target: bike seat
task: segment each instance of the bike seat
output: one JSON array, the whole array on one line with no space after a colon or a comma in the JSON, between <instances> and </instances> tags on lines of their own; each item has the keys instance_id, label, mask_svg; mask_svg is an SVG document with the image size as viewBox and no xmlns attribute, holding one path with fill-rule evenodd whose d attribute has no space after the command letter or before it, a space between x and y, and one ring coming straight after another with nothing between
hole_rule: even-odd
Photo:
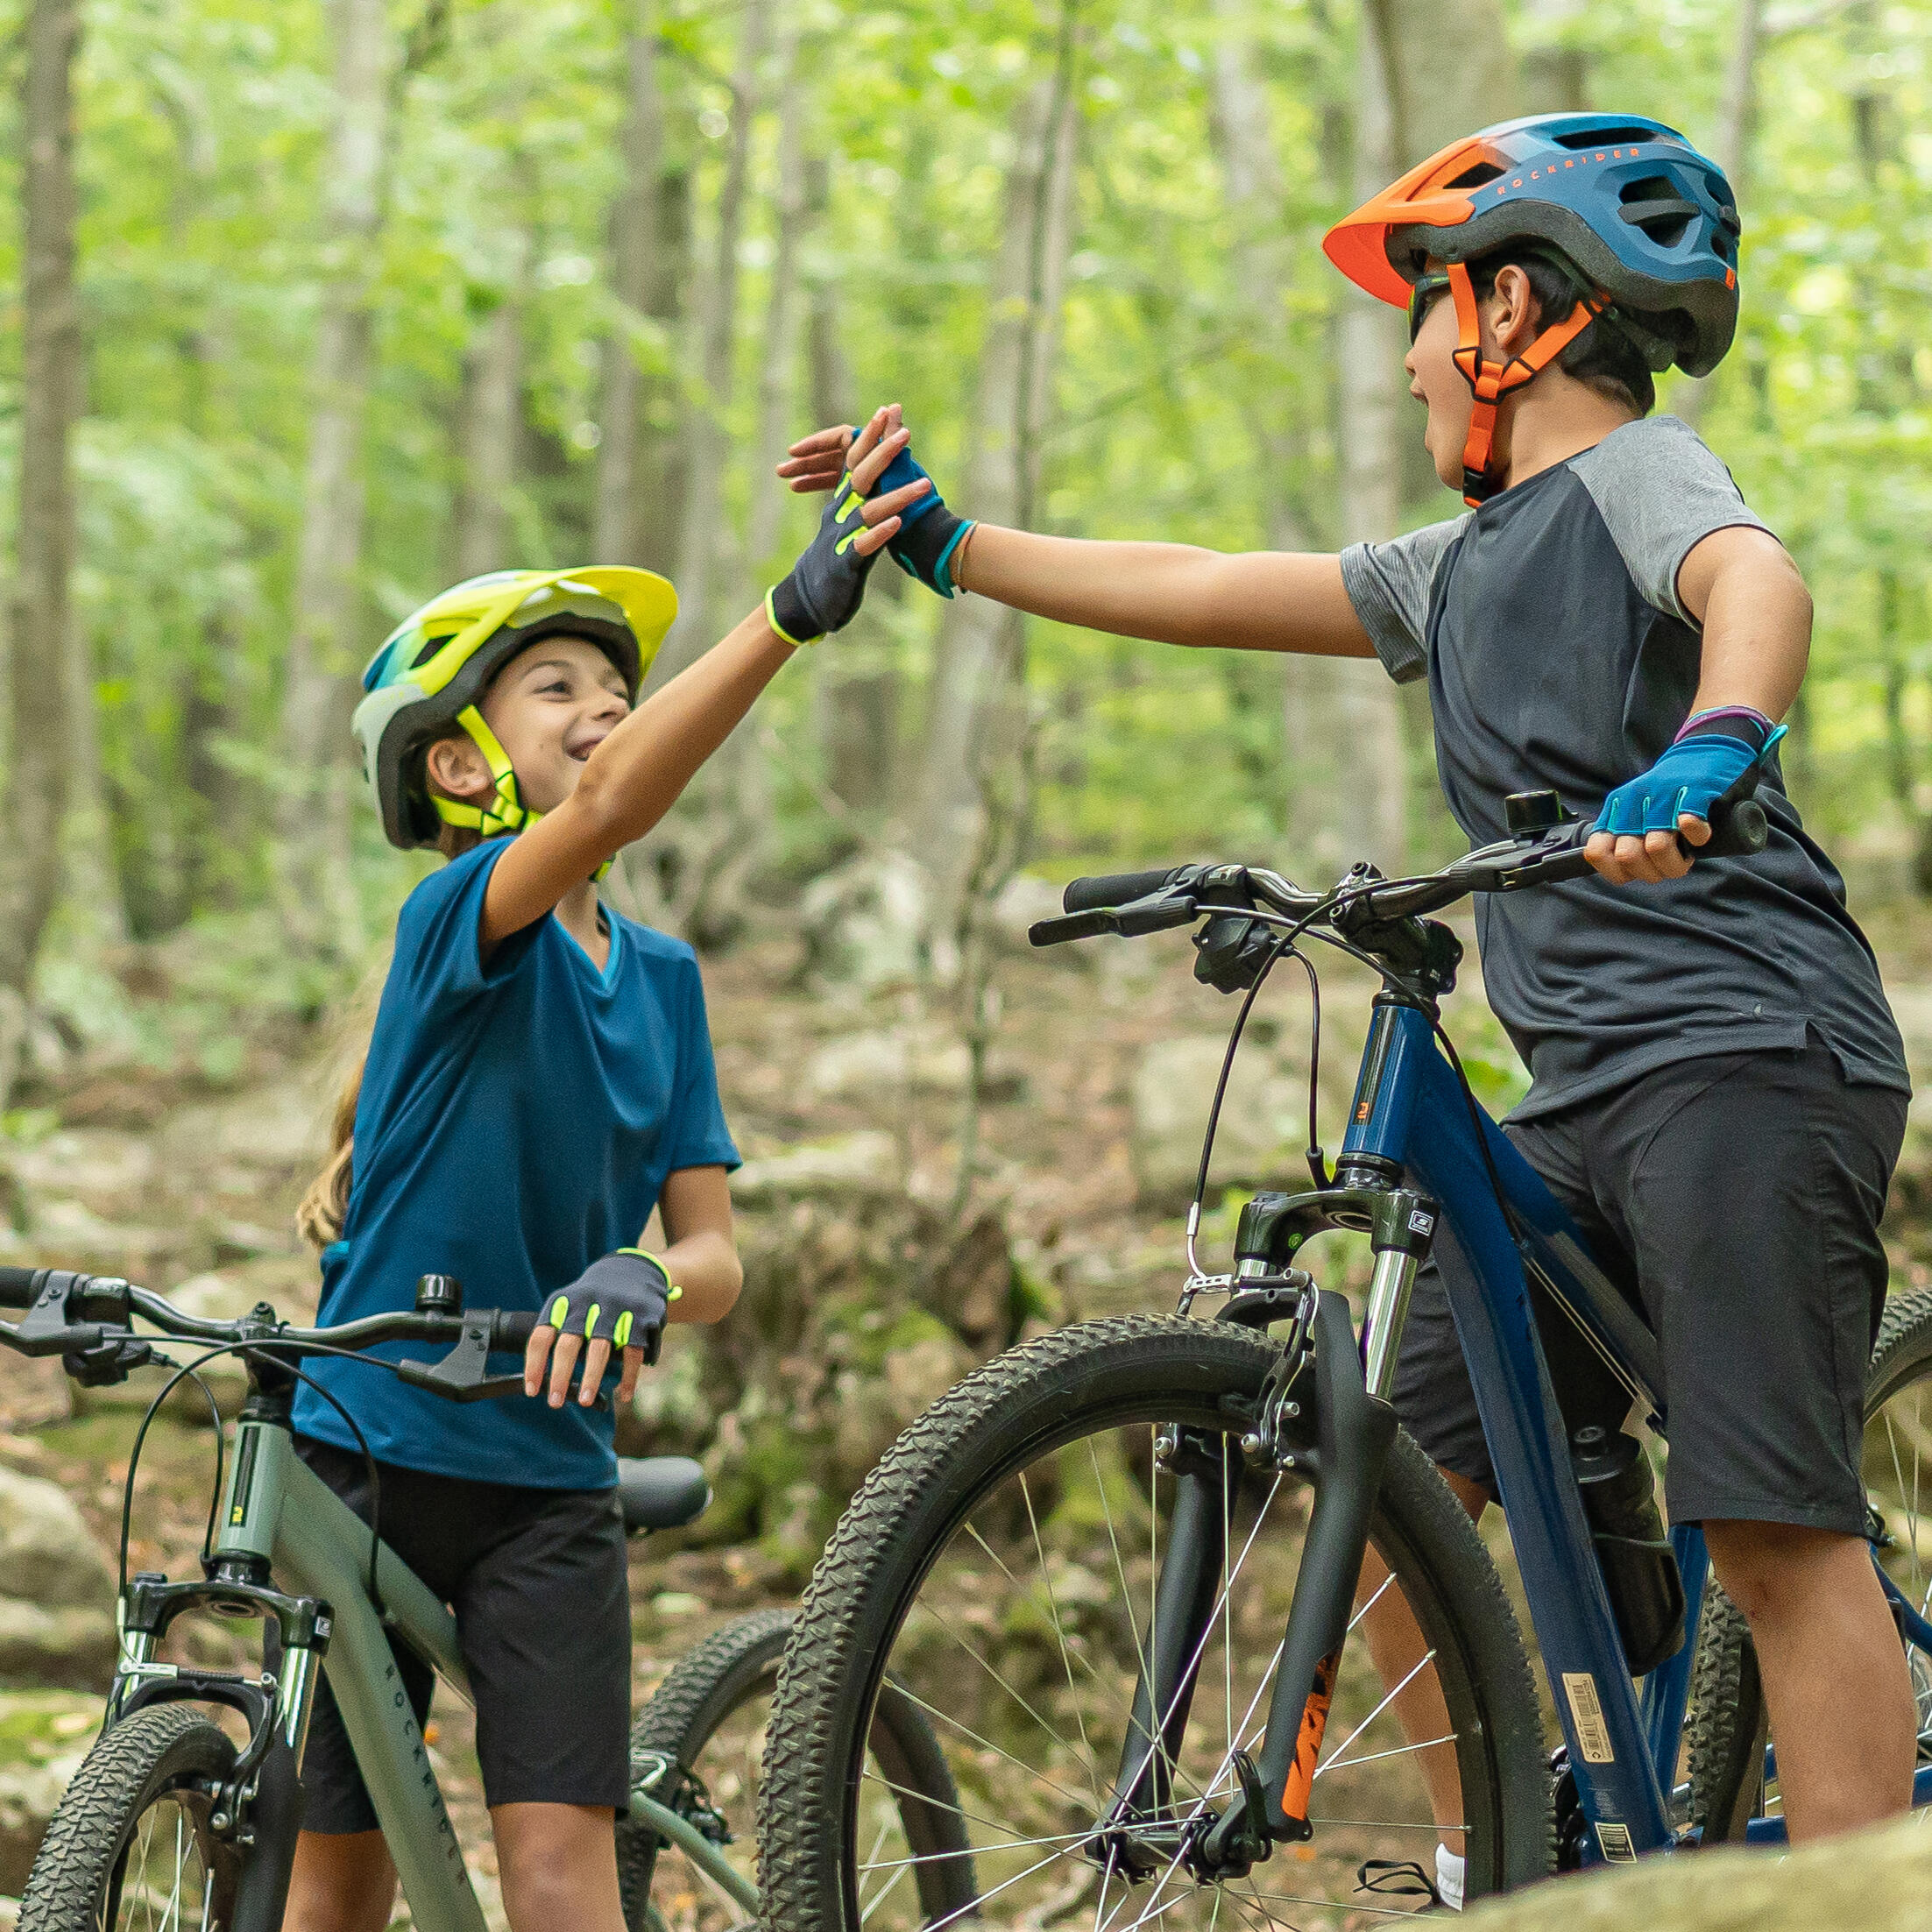
<instances>
[{"instance_id":1,"label":"bike seat","mask_svg":"<svg viewBox=\"0 0 1932 1932\"><path fill-rule=\"evenodd\" d=\"M713 1493L703 1467L691 1458L676 1456L618 1459L618 1490L626 1532L676 1528L695 1520L709 1504Z\"/></svg>"}]
</instances>

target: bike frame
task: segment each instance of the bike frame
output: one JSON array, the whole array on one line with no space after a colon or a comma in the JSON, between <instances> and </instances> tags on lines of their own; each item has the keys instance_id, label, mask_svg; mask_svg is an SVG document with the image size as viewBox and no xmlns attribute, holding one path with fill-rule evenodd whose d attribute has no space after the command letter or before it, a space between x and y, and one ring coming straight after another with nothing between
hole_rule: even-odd
<instances>
[{"instance_id":1,"label":"bike frame","mask_svg":"<svg viewBox=\"0 0 1932 1932\"><path fill-rule=\"evenodd\" d=\"M1667 1440L1655 1337L1592 1257L1582 1234L1494 1121L1473 1104L1436 1039L1431 1014L1385 993L1376 1001L1338 1169L1365 1160L1399 1170L1440 1204L1436 1240L1451 1242L1466 1265L1443 1277L1471 1380L1589 1836L1583 1855L1623 1861L1675 1843L1672 1801L1697 1622L1709 1567L1702 1533L1695 1525L1670 1532L1686 1591L1686 1642L1644 1681L1641 1696L1631 1679L1595 1553L1527 1290L1532 1279L1565 1309ZM1374 1300L1362 1337L1365 1355L1393 1359L1405 1296L1386 1313L1378 1335ZM1932 1631L1879 1571L1906 1638L1932 1651ZM1782 1818L1752 1820L1749 1839L1782 1842ZM1932 1803L1932 1767L1916 1774L1914 1803ZM1521 1244L1497 1200L1492 1169L1521 1231Z\"/></svg>"},{"instance_id":2,"label":"bike frame","mask_svg":"<svg viewBox=\"0 0 1932 1932\"><path fill-rule=\"evenodd\" d=\"M121 1663L109 1707L110 1722L135 1705L166 1699L237 1702L213 1675L153 1662L156 1637L180 1610L205 1604L228 1615L268 1615L282 1624L285 1640L272 1718L298 1770L314 1686L313 1660L327 1653L322 1664L416 1926L423 1932L485 1932L485 1924L423 1737L400 1681L389 1638L405 1641L466 1702L471 1696L453 1615L386 1544L377 1543L372 1595L371 1529L294 1454L292 1433L285 1416L244 1414L238 1426L212 1558L231 1574L265 1564L303 1595L320 1639L311 1647L289 1647L291 1598L272 1589L228 1584L147 1585L151 1594L169 1599L155 1632L124 1631ZM691 1822L639 1787L630 1794L631 1814L681 1850L741 1907L755 1910L756 1893ZM293 1835L257 1831L257 1857L293 1858Z\"/></svg>"}]
</instances>

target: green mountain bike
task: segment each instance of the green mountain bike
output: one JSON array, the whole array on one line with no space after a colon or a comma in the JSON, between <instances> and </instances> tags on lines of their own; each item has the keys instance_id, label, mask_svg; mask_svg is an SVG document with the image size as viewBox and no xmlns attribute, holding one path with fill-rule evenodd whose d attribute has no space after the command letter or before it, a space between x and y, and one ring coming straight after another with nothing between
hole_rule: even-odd
<instances>
[{"instance_id":1,"label":"green mountain bike","mask_svg":"<svg viewBox=\"0 0 1932 1932\"><path fill-rule=\"evenodd\" d=\"M289 1412L305 1357L352 1354L453 1401L521 1395L521 1372L492 1374L492 1355L521 1355L534 1315L463 1309L460 1284L425 1276L414 1311L314 1329L286 1324L265 1302L238 1321L205 1321L122 1279L0 1268L0 1306L26 1311L18 1323L0 1322L0 1346L60 1359L81 1383L99 1386L156 1364L173 1370L139 1426L130 1462L121 1544L120 1650L103 1730L57 1810L30 1876L18 1924L28 1932L278 1932L302 1813L301 1759L317 1674L326 1672L399 1874L413 1923L423 1932L485 1932L485 1923L421 1730L398 1682L391 1641L409 1645L458 1696L468 1695L455 1617L366 1524L294 1455ZM629 1814L619 1825L619 1886L631 1932L718 1932L751 1921L757 1909L752 1826L765 1709L790 1624L789 1612L762 1612L725 1624L676 1666L633 1726ZM140 1447L162 1400L203 1362L223 1353L245 1361L250 1390L216 1484L197 1580L125 1572ZM975 1896L973 1861L945 1760L921 1710L888 1682L880 1700L868 1755L879 1796L867 1826L910 1872L925 1917L946 1917ZM667 1529L692 1521L711 1499L702 1468L683 1458L649 1458L624 1464L620 1494L632 1530ZM254 1673L211 1670L166 1657L170 1629L191 1611L264 1626L264 1667ZM443 1348L435 1360L387 1360L365 1351L395 1341ZM238 1745L209 1707L235 1714L246 1740Z\"/></svg>"}]
</instances>

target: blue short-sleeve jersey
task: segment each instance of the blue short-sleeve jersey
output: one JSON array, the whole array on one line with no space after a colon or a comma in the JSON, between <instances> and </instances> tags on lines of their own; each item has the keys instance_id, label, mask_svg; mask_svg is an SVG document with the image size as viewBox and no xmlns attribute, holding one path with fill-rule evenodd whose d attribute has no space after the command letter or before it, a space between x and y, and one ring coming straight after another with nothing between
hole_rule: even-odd
<instances>
[{"instance_id":1,"label":"blue short-sleeve jersey","mask_svg":"<svg viewBox=\"0 0 1932 1932\"><path fill-rule=\"evenodd\" d=\"M342 1239L323 1254L321 1320L328 1324L413 1307L416 1278L429 1271L458 1277L469 1307L534 1311L601 1255L638 1242L670 1171L740 1161L721 1112L698 966L690 948L605 909L611 951L602 972L553 916L541 918L480 958L478 928L489 878L508 840L496 839L456 860L418 886L403 906L356 1110L352 1185ZM561 1412L520 1395L461 1405L409 1387L372 1366L316 1357L307 1368L352 1413L378 1458L427 1472L537 1487L598 1488L614 1481L612 1415L568 1402ZM294 1417L302 1432L352 1449L355 1435L327 1400L301 1388ZM417 1343L386 1352L420 1358L433 1352Z\"/></svg>"}]
</instances>

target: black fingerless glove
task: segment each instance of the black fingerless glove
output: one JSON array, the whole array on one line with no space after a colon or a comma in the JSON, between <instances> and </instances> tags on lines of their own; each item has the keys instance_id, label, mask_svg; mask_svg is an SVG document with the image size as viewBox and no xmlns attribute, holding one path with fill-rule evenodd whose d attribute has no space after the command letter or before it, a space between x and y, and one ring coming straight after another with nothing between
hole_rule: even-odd
<instances>
[{"instance_id":1,"label":"black fingerless glove","mask_svg":"<svg viewBox=\"0 0 1932 1932\"><path fill-rule=\"evenodd\" d=\"M848 472L842 475L822 516L818 530L790 573L766 594L766 612L772 630L788 643L803 646L848 625L862 602L866 581L879 554L861 555L855 543L867 527L860 515L863 505Z\"/></svg>"},{"instance_id":2,"label":"black fingerless glove","mask_svg":"<svg viewBox=\"0 0 1932 1932\"><path fill-rule=\"evenodd\" d=\"M961 542L974 526L973 520L961 519L946 506L935 484L928 493L900 513L901 528L886 546L903 570L940 597L951 599L962 592L951 576L951 564ZM923 478L930 484L932 479L906 449L900 451L879 479L874 494L884 494Z\"/></svg>"},{"instance_id":3,"label":"black fingerless glove","mask_svg":"<svg viewBox=\"0 0 1932 1932\"><path fill-rule=\"evenodd\" d=\"M582 1335L586 1341L606 1338L619 1352L627 1347L642 1348L647 1362L656 1362L669 1306L682 1292L670 1282L667 1268L654 1256L638 1249L621 1249L594 1262L576 1282L552 1296L542 1312L544 1324L563 1333Z\"/></svg>"}]
</instances>

